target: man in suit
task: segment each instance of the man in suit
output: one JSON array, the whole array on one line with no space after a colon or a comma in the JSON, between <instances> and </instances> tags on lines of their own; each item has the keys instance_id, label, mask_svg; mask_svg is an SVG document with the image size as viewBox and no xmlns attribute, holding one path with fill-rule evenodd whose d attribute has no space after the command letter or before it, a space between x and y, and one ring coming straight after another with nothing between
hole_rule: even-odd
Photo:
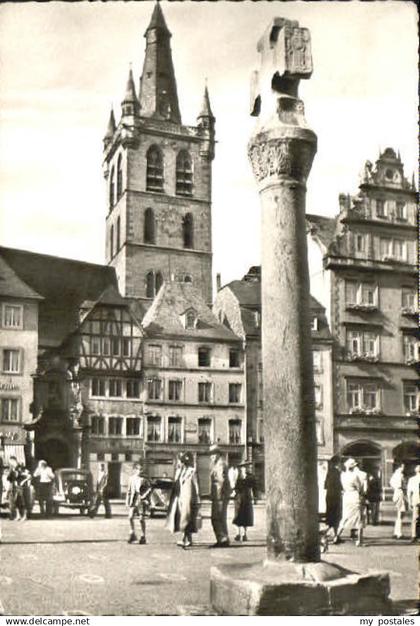
<instances>
[{"instance_id":1,"label":"man in suit","mask_svg":"<svg viewBox=\"0 0 420 626\"><path fill-rule=\"evenodd\" d=\"M105 463L101 463L99 467L96 483L95 489L95 493L92 507L90 510L89 515L93 518L96 514L101 504L103 503L105 510L105 518L110 518L112 517L110 504L108 494L108 472Z\"/></svg>"},{"instance_id":2,"label":"man in suit","mask_svg":"<svg viewBox=\"0 0 420 626\"><path fill-rule=\"evenodd\" d=\"M134 526L134 517L138 515L140 523L140 538L138 541L139 544L146 544L146 523L145 519L148 511L149 503L152 487L148 479L143 474L141 465L137 463L133 467L133 474L130 479L126 497L126 504L129 508L128 518L130 526L130 534L128 539L128 543L134 543L137 539Z\"/></svg>"},{"instance_id":3,"label":"man in suit","mask_svg":"<svg viewBox=\"0 0 420 626\"><path fill-rule=\"evenodd\" d=\"M231 490L228 475L228 467L221 455L221 452L218 446L214 444L209 449L211 464L210 471L211 493L211 518L213 530L216 538L216 543L210 547L218 548L229 547L229 541L227 525L227 511Z\"/></svg>"}]
</instances>

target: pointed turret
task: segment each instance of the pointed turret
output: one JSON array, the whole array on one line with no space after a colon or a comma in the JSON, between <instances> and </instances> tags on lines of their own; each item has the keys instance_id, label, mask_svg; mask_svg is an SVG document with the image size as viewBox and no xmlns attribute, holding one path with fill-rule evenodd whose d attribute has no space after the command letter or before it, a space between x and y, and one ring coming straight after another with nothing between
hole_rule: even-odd
<instances>
[{"instance_id":1,"label":"pointed turret","mask_svg":"<svg viewBox=\"0 0 420 626\"><path fill-rule=\"evenodd\" d=\"M130 66L129 74L127 82L125 94L124 98L122 102L122 116L133 115L137 115L139 111L139 104L136 93L135 88L132 70Z\"/></svg>"},{"instance_id":2,"label":"pointed turret","mask_svg":"<svg viewBox=\"0 0 420 626\"><path fill-rule=\"evenodd\" d=\"M200 151L202 154L207 153L210 159L214 159L214 148L215 126L215 118L212 112L207 84L205 86L203 98L200 112L197 118L197 125L200 131L204 136L208 135L208 140L204 141Z\"/></svg>"},{"instance_id":3,"label":"pointed turret","mask_svg":"<svg viewBox=\"0 0 420 626\"><path fill-rule=\"evenodd\" d=\"M415 178L415 174L413 171L412 176L411 187L413 191L416 191L416 183Z\"/></svg>"},{"instance_id":4,"label":"pointed turret","mask_svg":"<svg viewBox=\"0 0 420 626\"><path fill-rule=\"evenodd\" d=\"M204 92L201 109L197 119L199 120L202 118L209 118L214 120L215 119L212 112L210 102L207 84L205 86Z\"/></svg>"},{"instance_id":5,"label":"pointed turret","mask_svg":"<svg viewBox=\"0 0 420 626\"><path fill-rule=\"evenodd\" d=\"M170 43L171 34L166 24L159 2L154 7L151 20L145 33L146 45L143 71L140 81L140 116L163 120L167 120L181 125L181 121L175 76L172 59Z\"/></svg>"},{"instance_id":6,"label":"pointed turret","mask_svg":"<svg viewBox=\"0 0 420 626\"><path fill-rule=\"evenodd\" d=\"M106 133L103 139L104 145L104 147L107 147L110 143L111 142L115 132L116 128L115 118L114 115L113 108L111 108L111 110L108 124Z\"/></svg>"}]
</instances>

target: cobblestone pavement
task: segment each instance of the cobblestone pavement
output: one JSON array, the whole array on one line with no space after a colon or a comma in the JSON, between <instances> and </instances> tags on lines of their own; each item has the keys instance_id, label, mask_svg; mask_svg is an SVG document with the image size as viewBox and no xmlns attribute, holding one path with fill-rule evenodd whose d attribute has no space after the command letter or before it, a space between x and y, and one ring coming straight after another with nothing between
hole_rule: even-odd
<instances>
[{"instance_id":1,"label":"cobblestone pavement","mask_svg":"<svg viewBox=\"0 0 420 626\"><path fill-rule=\"evenodd\" d=\"M214 541L210 523L208 506L204 507L203 529L199 534L194 547L186 551L176 546L176 537L165 530L163 518L148 520L148 545L127 545L128 528L123 506L116 506L114 518L107 520L100 516L93 520L79 515L60 514L59 518L44 521L36 517L26 522L11 522L2 518L3 542L0 548L0 605L8 615L175 615L181 606L205 607L209 600L209 567L218 563L253 562L264 559L264 508L256 508L256 526L249 531L249 544L233 544L231 548L222 550L209 550L207 546ZM391 539L392 528L389 524L366 529L367 547L357 549L350 540L338 546L331 546L323 558L354 570L386 569L391 573L392 598L397 602L398 612L407 613L415 606L418 548L405 541L397 542ZM235 527L231 527L233 538Z\"/></svg>"}]
</instances>

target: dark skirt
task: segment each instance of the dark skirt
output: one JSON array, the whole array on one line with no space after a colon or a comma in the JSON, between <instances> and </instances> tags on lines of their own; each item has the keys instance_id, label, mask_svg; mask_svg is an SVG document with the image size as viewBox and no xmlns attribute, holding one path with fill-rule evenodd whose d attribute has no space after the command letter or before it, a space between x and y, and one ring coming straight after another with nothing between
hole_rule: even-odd
<instances>
[{"instance_id":1,"label":"dark skirt","mask_svg":"<svg viewBox=\"0 0 420 626\"><path fill-rule=\"evenodd\" d=\"M235 514L232 523L237 526L247 527L251 527L254 523L253 500L253 493L252 486L247 484L239 485L239 479L236 488L236 494L234 503L235 507Z\"/></svg>"},{"instance_id":2,"label":"dark skirt","mask_svg":"<svg viewBox=\"0 0 420 626\"><path fill-rule=\"evenodd\" d=\"M328 527L338 527L342 514L342 509L341 494L339 496L327 497L326 502L326 523Z\"/></svg>"}]
</instances>

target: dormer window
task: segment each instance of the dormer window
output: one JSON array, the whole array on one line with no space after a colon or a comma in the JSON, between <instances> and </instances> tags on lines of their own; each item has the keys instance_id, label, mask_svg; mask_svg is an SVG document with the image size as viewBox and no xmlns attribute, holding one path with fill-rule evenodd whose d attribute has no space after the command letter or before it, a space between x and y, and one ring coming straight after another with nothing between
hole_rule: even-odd
<instances>
[{"instance_id":1,"label":"dormer window","mask_svg":"<svg viewBox=\"0 0 420 626\"><path fill-rule=\"evenodd\" d=\"M183 316L182 314L184 328L188 330L189 329L194 329L196 328L197 318L197 314L195 310L191 308L184 312Z\"/></svg>"},{"instance_id":2,"label":"dormer window","mask_svg":"<svg viewBox=\"0 0 420 626\"><path fill-rule=\"evenodd\" d=\"M316 316L312 318L311 325L311 330L314 331L318 331L319 328L318 317L316 317Z\"/></svg>"}]
</instances>

